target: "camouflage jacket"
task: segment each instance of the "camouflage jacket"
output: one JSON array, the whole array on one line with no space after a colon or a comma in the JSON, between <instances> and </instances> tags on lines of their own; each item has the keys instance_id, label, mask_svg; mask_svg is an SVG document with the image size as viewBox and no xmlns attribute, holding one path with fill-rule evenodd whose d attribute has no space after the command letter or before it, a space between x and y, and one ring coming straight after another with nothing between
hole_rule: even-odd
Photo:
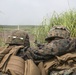
<instances>
[{"instance_id":1,"label":"camouflage jacket","mask_svg":"<svg viewBox=\"0 0 76 75\"><path fill-rule=\"evenodd\" d=\"M31 59L33 60L33 56L35 56L34 53L33 49L34 51L35 49L36 48L25 47L24 48L19 50L16 55L24 59L24 60Z\"/></svg>"},{"instance_id":2,"label":"camouflage jacket","mask_svg":"<svg viewBox=\"0 0 76 75\"><path fill-rule=\"evenodd\" d=\"M31 54L34 60L39 60L44 61L49 59L57 55L59 56L69 52L74 52L76 48L76 40L74 39L61 39L57 40L54 40L47 44L48 45L43 46L43 48L38 50L38 49L33 50L35 49L31 50Z\"/></svg>"}]
</instances>

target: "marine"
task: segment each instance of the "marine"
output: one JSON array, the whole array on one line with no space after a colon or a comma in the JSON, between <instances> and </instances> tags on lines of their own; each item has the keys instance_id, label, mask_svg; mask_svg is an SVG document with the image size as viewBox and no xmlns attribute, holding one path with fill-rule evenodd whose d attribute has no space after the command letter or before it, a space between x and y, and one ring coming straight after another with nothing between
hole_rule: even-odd
<instances>
[{"instance_id":1,"label":"marine","mask_svg":"<svg viewBox=\"0 0 76 75\"><path fill-rule=\"evenodd\" d=\"M24 70L26 68L22 65L25 65L25 61L30 58L33 58L29 56L27 52L27 50L30 46L29 37L27 33L25 31L21 30L14 30L11 35L8 36L6 43L7 46L3 48L0 48L0 72L1 70L2 74L4 74L8 75L6 74L11 75L23 75L24 74Z\"/></svg>"},{"instance_id":2,"label":"marine","mask_svg":"<svg viewBox=\"0 0 76 75\"><path fill-rule=\"evenodd\" d=\"M75 73L76 63L76 53L75 55L76 47L76 39L74 39L70 38L70 33L68 29L66 27L62 26L54 26L49 32L46 38L45 37L45 41L47 41L47 44L39 46L41 48L31 48L30 45L29 38L28 34L23 31L19 30L14 31L10 37L9 35L7 42L6 42L8 45L4 50L0 52L1 57L0 64L0 69L3 73L10 74L10 72L13 73L17 72L15 73L21 75L29 75L27 74L32 75L32 74L36 75L70 75L70 74L74 75L76 72ZM19 70L20 69L24 70L24 68L20 68L19 66L24 66L22 65L22 61L24 62L24 60L26 65L28 63L27 59L32 59L34 63L33 62L35 69L34 67L35 72L33 74L33 70L31 73L31 74L30 74L25 71L25 74L24 73L23 71ZM16 71L13 68L10 68L10 62L13 65L12 63L12 59L14 64L19 65L18 67L14 66L16 67ZM15 63L14 62L15 59L17 59L17 64ZM9 59L10 61L9 63L8 61ZM15 72L11 72L13 71L12 70L15 71ZM7 64L7 68L6 66ZM28 68L30 68L29 66ZM13 69L11 70L9 69Z\"/></svg>"},{"instance_id":3,"label":"marine","mask_svg":"<svg viewBox=\"0 0 76 75\"><path fill-rule=\"evenodd\" d=\"M41 49L37 50L39 49L33 50L34 54L33 55L33 59L34 59L36 63L41 64L39 63L43 62L43 66L45 70L46 74L44 75L73 75L75 72L76 74L76 72L73 71L76 70L75 67L76 69L76 39L72 39L70 36L70 32L66 27L62 26L55 26L51 29L50 30L46 38L44 39L47 41L47 45L44 45ZM72 63L72 65L67 64L68 62ZM61 59L65 58L66 60L66 61ZM61 67L60 69L56 69L59 67ZM66 72L66 71L71 71L67 73ZM61 70L62 66L64 67L63 69L62 68ZM65 67L67 66L70 66L68 67L69 68ZM71 56L75 55L74 56L74 57ZM72 68L74 69L69 69ZM61 73L63 74L58 74ZM62 65L66 65L64 66ZM69 59L70 58L72 59Z\"/></svg>"},{"instance_id":4,"label":"marine","mask_svg":"<svg viewBox=\"0 0 76 75\"><path fill-rule=\"evenodd\" d=\"M76 45L75 39L71 39L70 37L70 33L68 29L63 26L55 26L51 29L50 30L47 37L45 39L47 42L48 43L44 45L46 46L44 46L40 49L38 51L38 49L34 51L34 54L38 54L37 55L42 57L40 58L39 59L44 59L45 60L50 58L56 55L58 55L59 56L72 51L75 51ZM36 56L36 58L34 57L36 59L38 59ZM46 57L45 58L45 56L46 56Z\"/></svg>"},{"instance_id":5,"label":"marine","mask_svg":"<svg viewBox=\"0 0 76 75\"><path fill-rule=\"evenodd\" d=\"M23 30L15 30L15 32L14 30L10 36L9 35L7 40L6 43L7 45L8 43L9 47L14 46L23 46L25 48L20 49L17 53L16 55L22 57L24 59L25 59L24 56L24 52L30 47L30 43L28 34Z\"/></svg>"}]
</instances>

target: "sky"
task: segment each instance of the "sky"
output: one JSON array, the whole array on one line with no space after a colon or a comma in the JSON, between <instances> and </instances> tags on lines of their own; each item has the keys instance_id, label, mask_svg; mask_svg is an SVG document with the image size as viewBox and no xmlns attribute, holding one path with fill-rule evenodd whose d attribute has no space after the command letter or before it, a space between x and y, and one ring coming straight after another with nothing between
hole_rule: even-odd
<instances>
[{"instance_id":1,"label":"sky","mask_svg":"<svg viewBox=\"0 0 76 75\"><path fill-rule=\"evenodd\" d=\"M70 9L76 9L76 0L0 0L0 25L40 25L42 22L44 18L48 18L52 16L51 15L55 10L58 14L59 13L66 11Z\"/></svg>"}]
</instances>

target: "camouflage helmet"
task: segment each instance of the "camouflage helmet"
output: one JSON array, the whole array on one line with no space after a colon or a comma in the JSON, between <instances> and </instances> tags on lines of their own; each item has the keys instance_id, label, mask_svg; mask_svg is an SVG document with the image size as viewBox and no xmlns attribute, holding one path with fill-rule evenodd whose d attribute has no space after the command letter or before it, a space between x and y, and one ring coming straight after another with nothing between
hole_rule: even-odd
<instances>
[{"instance_id":1,"label":"camouflage helmet","mask_svg":"<svg viewBox=\"0 0 76 75\"><path fill-rule=\"evenodd\" d=\"M46 38L45 39L46 41L51 40L53 40L55 38L69 38L70 36L70 32L67 28L63 26L57 26L59 25L55 26L51 29L50 30Z\"/></svg>"},{"instance_id":2,"label":"camouflage helmet","mask_svg":"<svg viewBox=\"0 0 76 75\"><path fill-rule=\"evenodd\" d=\"M29 37L27 33L25 31L21 30L16 30L12 32L11 36L8 36L6 43L6 44L15 45L19 45L30 46Z\"/></svg>"}]
</instances>

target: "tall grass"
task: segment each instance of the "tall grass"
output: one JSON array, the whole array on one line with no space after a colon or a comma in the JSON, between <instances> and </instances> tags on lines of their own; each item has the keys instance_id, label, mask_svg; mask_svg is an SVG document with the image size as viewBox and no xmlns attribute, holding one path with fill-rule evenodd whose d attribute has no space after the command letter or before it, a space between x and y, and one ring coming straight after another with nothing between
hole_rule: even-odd
<instances>
[{"instance_id":1,"label":"tall grass","mask_svg":"<svg viewBox=\"0 0 76 75\"><path fill-rule=\"evenodd\" d=\"M41 42L44 42L45 41L45 37L46 37L48 32L52 26L57 25L62 25L66 27L70 30L71 34L72 37L76 37L76 11L74 10L70 10L59 14L55 12L53 14L50 19L50 21L48 25L46 23L46 19L44 22L45 24L43 24L38 28L35 30L35 35L37 40Z\"/></svg>"},{"instance_id":2,"label":"tall grass","mask_svg":"<svg viewBox=\"0 0 76 75\"><path fill-rule=\"evenodd\" d=\"M39 42L43 43L47 34L47 33L49 30L49 26L47 25L42 25L40 26L35 28L33 31L34 37L35 35L35 40L39 41Z\"/></svg>"}]
</instances>

